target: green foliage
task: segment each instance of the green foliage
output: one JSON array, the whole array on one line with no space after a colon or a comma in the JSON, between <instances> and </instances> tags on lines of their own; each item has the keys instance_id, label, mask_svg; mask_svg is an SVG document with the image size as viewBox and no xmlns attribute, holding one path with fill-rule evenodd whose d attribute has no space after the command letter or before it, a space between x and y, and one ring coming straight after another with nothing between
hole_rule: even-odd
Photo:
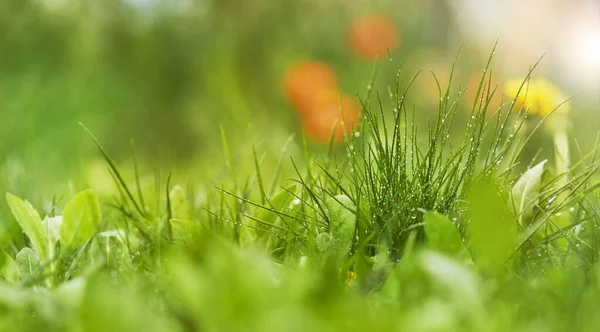
<instances>
[{"instance_id":1,"label":"green foliage","mask_svg":"<svg viewBox=\"0 0 600 332\"><path fill-rule=\"evenodd\" d=\"M34 197L39 212L27 201L7 193L9 211L0 205L0 331L565 331L594 331L600 323L600 196L595 153L552 167L553 160L540 162L524 145L547 159L546 133L537 133L535 120L514 109L509 99L500 108L491 101L502 91L492 84L491 56L474 91L466 91L461 77L472 74L456 60L445 82L434 76L440 98L425 98L412 86L424 77L403 78L414 68L391 69L390 75L373 75L362 103L362 119L341 145L323 147L293 136L283 142L298 125L282 99L279 84L286 64L301 55L334 63L344 88L353 89L367 81L369 67L354 61L330 39L342 31L332 21L343 21L355 5L335 6L340 1L192 1L185 11L155 0L141 9L123 1L98 1L59 9L57 1L10 0L0 6L1 49L0 105L5 123L0 130L0 189ZM100 170L117 185L104 191L96 190L107 181L92 172L86 152L95 143L107 165ZM402 53L415 48L427 29L405 26ZM309 26L322 46L313 46L299 14L316 11ZM93 142L77 139L75 119L87 123ZM569 150L566 132L556 147L564 158ZM38 168L55 159L63 172ZM12 229L10 211L26 236ZM135 137L134 153L123 140ZM423 5L405 1L403 10ZM171 171L182 183L171 186ZM27 165L8 162L12 154ZM401 54L403 64L412 60Z\"/></svg>"},{"instance_id":2,"label":"green foliage","mask_svg":"<svg viewBox=\"0 0 600 332\"><path fill-rule=\"evenodd\" d=\"M182 329L175 327L169 319L154 312L157 308L152 308L153 302L149 293L141 296L136 291L134 284L127 287L114 288L114 284L116 280L106 275L100 274L88 280L81 297L81 304L77 307L80 311L80 326L87 331L106 331L110 330L117 331L176 331ZM113 301L117 298L121 298L121 301Z\"/></svg>"},{"instance_id":3,"label":"green foliage","mask_svg":"<svg viewBox=\"0 0 600 332\"><path fill-rule=\"evenodd\" d=\"M187 220L191 220L192 218L190 205L185 191L183 187L176 185L171 190L169 193L170 199L171 204L172 218L176 219Z\"/></svg>"},{"instance_id":4,"label":"green foliage","mask_svg":"<svg viewBox=\"0 0 600 332\"><path fill-rule=\"evenodd\" d=\"M519 179L514 186L511 192L511 198L514 206L515 214L521 219L526 219L531 217L542 187L542 177L544 170L544 166L547 161L545 160L525 172Z\"/></svg>"},{"instance_id":5,"label":"green foliage","mask_svg":"<svg viewBox=\"0 0 600 332\"><path fill-rule=\"evenodd\" d=\"M469 246L472 250L474 259L477 264L483 273L494 275L499 273L504 269L505 265L510 257L515 251L517 247L519 238L517 223L513 216L509 213L503 197L498 193L493 183L486 179L475 183L469 198L469 216L470 222L467 229L468 241Z\"/></svg>"},{"instance_id":6,"label":"green foliage","mask_svg":"<svg viewBox=\"0 0 600 332\"><path fill-rule=\"evenodd\" d=\"M173 240L178 241L185 243L189 243L189 241L193 241L194 235L201 232L200 226L196 223L190 220L175 219L171 219L170 222L173 232Z\"/></svg>"},{"instance_id":7,"label":"green foliage","mask_svg":"<svg viewBox=\"0 0 600 332\"><path fill-rule=\"evenodd\" d=\"M60 239L60 231L62 224L62 219L61 215L56 217L46 217L42 222L43 226L46 231L46 233L51 249Z\"/></svg>"},{"instance_id":8,"label":"green foliage","mask_svg":"<svg viewBox=\"0 0 600 332\"><path fill-rule=\"evenodd\" d=\"M92 237L96 232L101 219L100 206L98 199L94 193L89 190L87 190L77 194L71 201L67 203L63 212L63 221L60 230L60 236L61 244L66 247L77 247L82 245Z\"/></svg>"},{"instance_id":9,"label":"green foliage","mask_svg":"<svg viewBox=\"0 0 600 332\"><path fill-rule=\"evenodd\" d=\"M343 194L329 198L325 203L327 208L332 237L332 249L339 255L346 255L349 251L353 242L356 226L355 206L351 199Z\"/></svg>"},{"instance_id":10,"label":"green foliage","mask_svg":"<svg viewBox=\"0 0 600 332\"><path fill-rule=\"evenodd\" d=\"M18 267L21 280L30 282L34 280L39 277L42 272L42 266L39 258L37 254L31 249L26 247L19 252L16 257L16 263Z\"/></svg>"},{"instance_id":11,"label":"green foliage","mask_svg":"<svg viewBox=\"0 0 600 332\"><path fill-rule=\"evenodd\" d=\"M322 253L332 250L333 245L333 241L332 236L327 233L321 233L317 235L315 243L316 245L317 250Z\"/></svg>"},{"instance_id":12,"label":"green foliage","mask_svg":"<svg viewBox=\"0 0 600 332\"><path fill-rule=\"evenodd\" d=\"M5 252L0 252L0 277L9 284L13 284L19 281L20 276L19 275L19 267L13 258Z\"/></svg>"},{"instance_id":13,"label":"green foliage","mask_svg":"<svg viewBox=\"0 0 600 332\"><path fill-rule=\"evenodd\" d=\"M424 221L425 225L425 230L428 241L428 246L433 250L455 256L459 256L467 254L466 248L462 240L462 237L454 224L445 216L436 212L430 211L425 213Z\"/></svg>"},{"instance_id":14,"label":"green foliage","mask_svg":"<svg viewBox=\"0 0 600 332\"><path fill-rule=\"evenodd\" d=\"M290 206L294 198L297 186L295 185L291 185L275 194L273 196L268 202L268 208L258 210L255 216L258 221L256 222L265 225L281 225L281 218L277 211L285 211L290 208Z\"/></svg>"},{"instance_id":15,"label":"green foliage","mask_svg":"<svg viewBox=\"0 0 600 332\"><path fill-rule=\"evenodd\" d=\"M45 230L43 226L42 221L36 209L28 201L24 201L18 197L7 192L6 197L7 201L13 214L23 231L28 237L32 243L34 248L41 260L45 262L49 260L49 247Z\"/></svg>"}]
</instances>

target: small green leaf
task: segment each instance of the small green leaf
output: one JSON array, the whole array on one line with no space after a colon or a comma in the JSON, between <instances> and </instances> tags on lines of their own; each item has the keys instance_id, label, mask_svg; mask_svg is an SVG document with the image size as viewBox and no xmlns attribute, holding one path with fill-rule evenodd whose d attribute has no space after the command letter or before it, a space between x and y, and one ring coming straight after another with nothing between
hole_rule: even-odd
<instances>
[{"instance_id":1,"label":"small green leaf","mask_svg":"<svg viewBox=\"0 0 600 332\"><path fill-rule=\"evenodd\" d=\"M19 281L19 269L16 263L12 257L3 250L0 254L0 276L9 283L13 284Z\"/></svg>"},{"instance_id":2,"label":"small green leaf","mask_svg":"<svg viewBox=\"0 0 600 332\"><path fill-rule=\"evenodd\" d=\"M44 228L40 216L34 207L29 202L9 193L7 193L6 198L12 212L24 233L28 236L42 261L47 261L49 258L49 248L47 244Z\"/></svg>"},{"instance_id":3,"label":"small green leaf","mask_svg":"<svg viewBox=\"0 0 600 332\"><path fill-rule=\"evenodd\" d=\"M62 217L63 221L60 230L60 235L61 245L74 247L81 246L95 234L101 218L98 198L90 190L86 190L77 194L65 207Z\"/></svg>"},{"instance_id":4,"label":"small green leaf","mask_svg":"<svg viewBox=\"0 0 600 332\"><path fill-rule=\"evenodd\" d=\"M468 243L473 255L475 262L483 272L492 275L499 273L503 268L508 259L515 250L518 243L518 234L517 223L507 209L507 207L502 197L491 182L484 181L475 183L469 197L470 209L470 222L467 233L469 239Z\"/></svg>"},{"instance_id":5,"label":"small green leaf","mask_svg":"<svg viewBox=\"0 0 600 332\"><path fill-rule=\"evenodd\" d=\"M289 186L286 190L282 190L271 198L267 206L271 209L275 211L284 212L289 207L292 202L294 198L293 194L296 190L296 184ZM270 223L274 223L277 219L278 215L274 212L266 209L260 209L256 214L256 218L263 221Z\"/></svg>"},{"instance_id":6,"label":"small green leaf","mask_svg":"<svg viewBox=\"0 0 600 332\"><path fill-rule=\"evenodd\" d=\"M533 210L535 203L540 192L542 177L544 170L544 166L547 160L545 160L528 170L522 175L514 186L511 192L511 198L515 213L521 219L529 217Z\"/></svg>"},{"instance_id":7,"label":"small green leaf","mask_svg":"<svg viewBox=\"0 0 600 332\"><path fill-rule=\"evenodd\" d=\"M356 208L351 199L345 195L340 195L328 198L325 202L331 224L331 233L333 236L333 245L336 251L341 255L347 254L351 247L354 235L356 224L356 217L354 212Z\"/></svg>"},{"instance_id":8,"label":"small green leaf","mask_svg":"<svg viewBox=\"0 0 600 332\"><path fill-rule=\"evenodd\" d=\"M466 252L466 250L461 235L455 226L446 216L434 211L429 211L425 213L424 219L425 225L425 230L430 248L437 251L453 255L460 255Z\"/></svg>"},{"instance_id":9,"label":"small green leaf","mask_svg":"<svg viewBox=\"0 0 600 332\"><path fill-rule=\"evenodd\" d=\"M17 254L16 259L16 263L19 269L20 277L22 281L30 280L34 279L41 274L42 270L42 266L39 259L37 254L31 249L27 247L25 247Z\"/></svg>"}]
</instances>

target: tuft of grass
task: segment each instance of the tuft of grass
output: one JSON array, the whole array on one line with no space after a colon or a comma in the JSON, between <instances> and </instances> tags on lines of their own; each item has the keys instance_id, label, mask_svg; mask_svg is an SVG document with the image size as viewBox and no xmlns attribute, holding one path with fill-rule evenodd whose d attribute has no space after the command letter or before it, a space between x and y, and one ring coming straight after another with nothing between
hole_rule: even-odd
<instances>
[{"instance_id":1,"label":"tuft of grass","mask_svg":"<svg viewBox=\"0 0 600 332\"><path fill-rule=\"evenodd\" d=\"M523 150L545 119L541 120L529 133L523 133L523 125L528 119L527 109L515 109L515 102L519 95L527 93L527 82L537 63L530 69L514 100L503 101L498 109L490 109L492 99L499 89L492 85L491 65L496 45L483 70L474 101L464 101L465 91L454 80L457 57L452 66L448 82L439 82L433 72L440 94L437 113L430 121L425 134L415 121L416 106L407 104L410 89L420 73L416 74L405 83L400 82L401 69L396 69L390 59L393 86L388 89L388 104L380 93L369 89L362 100L363 118L359 127L347 134L343 149L335 149L331 144L327 154L319 159L311 158L304 140L306 168L302 170L292 158L296 176L288 180L300 186L297 190L282 189L281 193L293 198L295 204L274 205L269 202L259 202L222 190L226 194L247 204L249 210L242 213L251 223L240 221L242 225L259 226L271 252L277 252L276 258L286 261L315 256L315 247L329 237L335 241L331 202L335 202L345 208L354 228L350 249L342 266L351 270L364 268L372 274L377 259L383 257L390 262L400 262L410 241L421 247L428 243L423 212L434 211L449 218L467 243L468 237L470 201L469 196L473 185L483 180L493 183L498 199L498 211L506 210L509 220L503 221L521 233L508 259L527 265L538 264L531 254L551 260L558 259L561 252L580 252L579 235L572 232L586 221L575 217L558 222L554 218L564 212L592 208L590 201L599 187L589 183L600 164L593 159L593 151L565 173L549 175L550 170L541 165L535 183L519 194L522 199L520 209L514 203L519 181L529 181L530 171L521 174ZM468 117L462 120L459 114L466 103L471 105ZM261 214L269 212L269 220L261 220ZM457 126L464 135L456 139ZM256 173L260 174L260 166L255 161ZM592 261L585 257L584 262L589 265ZM265 192L261 188L261 201Z\"/></svg>"},{"instance_id":2,"label":"tuft of grass","mask_svg":"<svg viewBox=\"0 0 600 332\"><path fill-rule=\"evenodd\" d=\"M419 72L404 86L400 81L400 70L395 70L391 61L394 85L389 89L391 109L385 109L379 92L372 99L371 90L367 91L366 99L361 100L364 116L360 127L346 137L345 155L336 154L331 149L325 162L315 161L316 169L309 164L307 173L303 174L292 160L298 176L292 180L301 185L302 193L296 197L302 206L303 216L290 219L285 210L278 211L282 220L288 220L288 226L299 223L304 230L302 237L311 238L324 231L329 231L331 224L324 202L339 195L347 196L356 207L350 210L357 220L353 248L364 247L368 256L376 256L378 247L384 246L390 249L390 260L399 261L409 235L414 232L418 243L424 242L423 217L421 210L436 211L457 220L464 218L464 204L471 182L478 177L508 173L515 166L515 162L501 164L509 155L524 116L510 110L497 110L491 119L487 116L492 98L496 92L496 87L491 87L490 57L484 69L470 116L464 125L464 138L457 142L450 139L456 124L456 118L464 93L460 88L455 92L454 76L455 60L446 88L442 89L439 81L440 96L437 115L427 130L426 140L421 140L422 135L414 120L415 109L410 109L406 101L411 86L418 77ZM487 151L483 146L486 142L491 146ZM508 124L514 124L512 130L507 130ZM295 229L291 234L298 236Z\"/></svg>"}]
</instances>

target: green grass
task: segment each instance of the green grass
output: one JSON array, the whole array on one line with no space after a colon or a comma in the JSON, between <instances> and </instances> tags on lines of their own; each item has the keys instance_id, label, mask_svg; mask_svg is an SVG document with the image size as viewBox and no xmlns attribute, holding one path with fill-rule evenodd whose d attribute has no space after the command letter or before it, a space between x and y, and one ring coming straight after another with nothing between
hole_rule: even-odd
<instances>
[{"instance_id":1,"label":"green grass","mask_svg":"<svg viewBox=\"0 0 600 332\"><path fill-rule=\"evenodd\" d=\"M144 168L136 160L126 168L116 162L87 128L90 145L96 144L116 189L110 193L71 188L67 193L51 200L51 207L33 205L11 194L6 195L12 215L2 238L0 264L0 331L117 331L339 331L392 330L431 331L594 331L600 322L595 314L600 308L600 264L600 212L598 182L594 178L599 165L594 151L583 155L560 173L551 152L549 161L523 154L534 132L522 132L523 123L535 121L508 99L499 110L488 110L497 87L491 85L491 56L483 71L475 100L462 100L466 93L451 73L449 82L438 82L440 96L437 113L424 129L414 120L420 106L407 103L415 77L402 80L404 72L393 66L378 73L390 73L393 85L370 88L362 100L363 120L341 147L331 144L326 152L316 152L305 140L280 142L281 153L272 152L260 137L238 153L228 140L229 132L220 127L224 160L221 175L200 190L178 178L178 174ZM460 116L465 104L470 106L470 115Z\"/></svg>"}]
</instances>

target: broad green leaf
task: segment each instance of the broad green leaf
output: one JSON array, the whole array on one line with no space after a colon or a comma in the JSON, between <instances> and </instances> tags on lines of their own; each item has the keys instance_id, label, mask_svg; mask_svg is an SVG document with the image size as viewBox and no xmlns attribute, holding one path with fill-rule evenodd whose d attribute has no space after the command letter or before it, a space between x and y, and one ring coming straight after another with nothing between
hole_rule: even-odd
<instances>
[{"instance_id":1,"label":"broad green leaf","mask_svg":"<svg viewBox=\"0 0 600 332\"><path fill-rule=\"evenodd\" d=\"M499 273L503 268L505 264L518 245L518 234L517 223L507 209L504 201L492 183L487 181L479 181L473 187L469 198L470 208L469 212L470 218L470 223L467 230L468 242L470 248L475 262L483 272L492 275Z\"/></svg>"},{"instance_id":2,"label":"broad green leaf","mask_svg":"<svg viewBox=\"0 0 600 332\"><path fill-rule=\"evenodd\" d=\"M24 233L28 236L42 261L47 261L49 258L49 247L47 242L43 225L40 216L33 206L29 202L9 193L7 193L6 198L12 212Z\"/></svg>"},{"instance_id":3,"label":"broad green leaf","mask_svg":"<svg viewBox=\"0 0 600 332\"><path fill-rule=\"evenodd\" d=\"M430 248L437 251L453 255L463 255L466 251L461 235L453 223L446 216L434 211L427 211L424 216L425 230Z\"/></svg>"},{"instance_id":4,"label":"broad green leaf","mask_svg":"<svg viewBox=\"0 0 600 332\"><path fill-rule=\"evenodd\" d=\"M6 247L10 245L13 239L12 238L10 231L10 226L5 224L0 224L0 247Z\"/></svg>"},{"instance_id":5,"label":"broad green leaf","mask_svg":"<svg viewBox=\"0 0 600 332\"><path fill-rule=\"evenodd\" d=\"M12 257L8 254L2 250L0 253L0 277L7 281L9 283L13 284L19 281L19 269L16 263Z\"/></svg>"},{"instance_id":6,"label":"broad green leaf","mask_svg":"<svg viewBox=\"0 0 600 332\"><path fill-rule=\"evenodd\" d=\"M331 223L331 233L333 236L333 246L338 254L343 255L347 254L351 247L354 235L356 224L356 217L354 213L355 206L349 197L342 195L328 198L325 203L327 210L329 219Z\"/></svg>"},{"instance_id":7,"label":"broad green leaf","mask_svg":"<svg viewBox=\"0 0 600 332\"><path fill-rule=\"evenodd\" d=\"M382 287L381 292L382 296L392 301L392 303L401 303L401 299L405 296L408 288L413 293L418 294L419 289L422 289L425 280L422 269L419 268L419 253L410 251L408 254L404 255L389 274Z\"/></svg>"},{"instance_id":8,"label":"broad green leaf","mask_svg":"<svg viewBox=\"0 0 600 332\"><path fill-rule=\"evenodd\" d=\"M81 246L95 234L101 218L98 198L90 190L86 190L77 194L65 207L62 217L63 221L60 230L60 236L61 244L68 247L74 247Z\"/></svg>"},{"instance_id":9,"label":"broad green leaf","mask_svg":"<svg viewBox=\"0 0 600 332\"><path fill-rule=\"evenodd\" d=\"M132 262L128 260L123 260L123 257L127 257L129 255L134 255L139 249L140 245L139 240L133 232L127 232L122 229L113 229L97 233L94 241L90 245L89 249L90 257L97 257L94 255L100 255L103 257L107 267L112 268L117 266L121 268Z\"/></svg>"},{"instance_id":10,"label":"broad green leaf","mask_svg":"<svg viewBox=\"0 0 600 332\"><path fill-rule=\"evenodd\" d=\"M316 249L320 252L324 252L330 249L332 245L332 236L326 233L321 233L317 235L316 240Z\"/></svg>"},{"instance_id":11,"label":"broad green leaf","mask_svg":"<svg viewBox=\"0 0 600 332\"><path fill-rule=\"evenodd\" d=\"M172 216L173 219L190 220L192 219L192 214L190 204L187 198L187 195L184 188L179 185L174 185L169 194L171 204Z\"/></svg>"},{"instance_id":12,"label":"broad green leaf","mask_svg":"<svg viewBox=\"0 0 600 332\"><path fill-rule=\"evenodd\" d=\"M31 280L35 278L41 274L42 270L42 266L38 256L31 248L25 247L17 254L16 259L16 263L19 269L20 277L22 281Z\"/></svg>"},{"instance_id":13,"label":"broad green leaf","mask_svg":"<svg viewBox=\"0 0 600 332\"><path fill-rule=\"evenodd\" d=\"M511 192L511 199L515 213L519 218L521 220L525 219L531 215L542 185L542 177L544 170L544 166L547 161L546 159L524 173L514 186Z\"/></svg>"}]
</instances>

